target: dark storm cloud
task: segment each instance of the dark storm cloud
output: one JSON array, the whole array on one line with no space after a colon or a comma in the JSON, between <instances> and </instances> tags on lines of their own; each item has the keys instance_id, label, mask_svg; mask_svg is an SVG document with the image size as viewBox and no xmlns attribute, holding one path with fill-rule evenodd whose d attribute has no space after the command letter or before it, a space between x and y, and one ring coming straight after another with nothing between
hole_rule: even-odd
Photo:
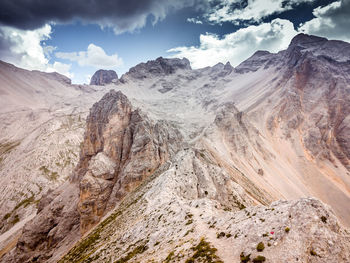
<instances>
[{"instance_id":1,"label":"dark storm cloud","mask_svg":"<svg viewBox=\"0 0 350 263\"><path fill-rule=\"evenodd\" d=\"M206 6L206 0L0 0L0 24L7 25L22 29L34 29L40 27L46 23L51 22L65 23L75 19L79 19L86 22L97 23L103 26L110 26L114 27L115 31L123 31L132 30L143 26L147 19L148 15L153 15L155 20L164 18L169 11L191 6L195 6L199 8Z\"/></svg>"}]
</instances>

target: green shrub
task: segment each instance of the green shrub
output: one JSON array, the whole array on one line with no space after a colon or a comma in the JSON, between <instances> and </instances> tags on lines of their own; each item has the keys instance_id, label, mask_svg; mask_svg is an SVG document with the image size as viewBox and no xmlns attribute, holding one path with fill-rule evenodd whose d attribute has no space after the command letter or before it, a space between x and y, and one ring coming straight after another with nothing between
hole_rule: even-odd
<instances>
[{"instance_id":1,"label":"green shrub","mask_svg":"<svg viewBox=\"0 0 350 263\"><path fill-rule=\"evenodd\" d=\"M259 244L258 242L257 248L256 246L257 251L262 252L265 248L264 244L265 243L261 242Z\"/></svg>"},{"instance_id":2,"label":"green shrub","mask_svg":"<svg viewBox=\"0 0 350 263\"><path fill-rule=\"evenodd\" d=\"M18 215L15 215L13 221L12 219L11 224L15 225L15 224L19 222L20 220Z\"/></svg>"},{"instance_id":3,"label":"green shrub","mask_svg":"<svg viewBox=\"0 0 350 263\"><path fill-rule=\"evenodd\" d=\"M253 259L253 263L261 263L266 261L266 258L263 256L259 256L261 255L257 256L257 257Z\"/></svg>"},{"instance_id":4,"label":"green shrub","mask_svg":"<svg viewBox=\"0 0 350 263\"><path fill-rule=\"evenodd\" d=\"M192 263L196 261L194 260L198 260L199 262L222 263L224 262L220 260L216 254L217 249L213 247L211 247L209 243L204 240L204 238L202 238L198 245L194 247L190 248L195 252L192 256L192 257L187 259L184 263Z\"/></svg>"},{"instance_id":5,"label":"green shrub","mask_svg":"<svg viewBox=\"0 0 350 263\"><path fill-rule=\"evenodd\" d=\"M289 227L286 227L285 230L286 233L289 233L290 229Z\"/></svg>"},{"instance_id":6,"label":"green shrub","mask_svg":"<svg viewBox=\"0 0 350 263\"><path fill-rule=\"evenodd\" d=\"M327 219L324 215L323 217L322 215L321 220L323 223L327 223Z\"/></svg>"},{"instance_id":7,"label":"green shrub","mask_svg":"<svg viewBox=\"0 0 350 263\"><path fill-rule=\"evenodd\" d=\"M8 213L4 215L3 220L7 220L11 215L11 213Z\"/></svg>"},{"instance_id":8,"label":"green shrub","mask_svg":"<svg viewBox=\"0 0 350 263\"><path fill-rule=\"evenodd\" d=\"M221 233L217 233L217 238L220 238L225 237L226 234L223 232L219 232Z\"/></svg>"},{"instance_id":9,"label":"green shrub","mask_svg":"<svg viewBox=\"0 0 350 263\"><path fill-rule=\"evenodd\" d=\"M241 263L246 263L250 261L250 255L252 254L244 255L244 252L241 252L240 257Z\"/></svg>"}]
</instances>

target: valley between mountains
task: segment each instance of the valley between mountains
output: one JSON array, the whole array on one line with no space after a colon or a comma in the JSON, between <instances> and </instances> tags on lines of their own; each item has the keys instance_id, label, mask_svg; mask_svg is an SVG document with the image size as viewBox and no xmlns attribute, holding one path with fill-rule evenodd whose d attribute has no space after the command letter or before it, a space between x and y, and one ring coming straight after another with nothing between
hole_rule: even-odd
<instances>
[{"instance_id":1,"label":"valley between mountains","mask_svg":"<svg viewBox=\"0 0 350 263\"><path fill-rule=\"evenodd\" d=\"M187 59L160 58L137 65L120 77L113 71L98 70L88 85L73 85L69 79L59 74L25 70L0 61L0 262L288 262L350 262L350 44L300 33L292 41L287 49L275 54L260 50L234 69L229 63L200 69L192 69Z\"/></svg>"}]
</instances>

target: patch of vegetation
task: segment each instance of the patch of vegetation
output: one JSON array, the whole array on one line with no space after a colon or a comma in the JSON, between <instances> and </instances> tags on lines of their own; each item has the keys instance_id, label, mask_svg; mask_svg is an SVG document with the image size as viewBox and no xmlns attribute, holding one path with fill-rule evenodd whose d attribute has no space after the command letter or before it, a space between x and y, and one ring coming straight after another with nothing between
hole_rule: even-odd
<instances>
[{"instance_id":1,"label":"patch of vegetation","mask_svg":"<svg viewBox=\"0 0 350 263\"><path fill-rule=\"evenodd\" d=\"M327 218L325 216L321 216L321 220L323 223L327 223Z\"/></svg>"},{"instance_id":2,"label":"patch of vegetation","mask_svg":"<svg viewBox=\"0 0 350 263\"><path fill-rule=\"evenodd\" d=\"M58 173L56 172L51 171L45 166L41 166L39 169L43 174L45 176L50 180L52 181L56 181L58 178Z\"/></svg>"},{"instance_id":3,"label":"patch of vegetation","mask_svg":"<svg viewBox=\"0 0 350 263\"><path fill-rule=\"evenodd\" d=\"M290 232L290 228L288 227L286 227L285 230L286 233L289 233Z\"/></svg>"},{"instance_id":4,"label":"patch of vegetation","mask_svg":"<svg viewBox=\"0 0 350 263\"><path fill-rule=\"evenodd\" d=\"M310 251L310 255L314 256L318 256L318 255L312 248Z\"/></svg>"},{"instance_id":5,"label":"patch of vegetation","mask_svg":"<svg viewBox=\"0 0 350 263\"><path fill-rule=\"evenodd\" d=\"M184 237L188 235L189 233L193 233L194 231L194 229L192 229L188 230L185 234Z\"/></svg>"},{"instance_id":6,"label":"patch of vegetation","mask_svg":"<svg viewBox=\"0 0 350 263\"><path fill-rule=\"evenodd\" d=\"M185 218L186 219L192 218L193 216L194 215L190 213L186 215Z\"/></svg>"},{"instance_id":7,"label":"patch of vegetation","mask_svg":"<svg viewBox=\"0 0 350 263\"><path fill-rule=\"evenodd\" d=\"M233 234L230 233L226 234L226 238L230 238L232 235Z\"/></svg>"},{"instance_id":8,"label":"patch of vegetation","mask_svg":"<svg viewBox=\"0 0 350 263\"><path fill-rule=\"evenodd\" d=\"M261 222L265 222L265 219L261 218L260 219Z\"/></svg>"},{"instance_id":9,"label":"patch of vegetation","mask_svg":"<svg viewBox=\"0 0 350 263\"><path fill-rule=\"evenodd\" d=\"M7 154L8 154L20 144L20 142L18 141L12 141L14 142L10 142L0 143L0 156Z\"/></svg>"},{"instance_id":10,"label":"patch of vegetation","mask_svg":"<svg viewBox=\"0 0 350 263\"><path fill-rule=\"evenodd\" d=\"M210 243L206 242L203 237L197 246L190 248L195 252L190 259L189 257L185 262L188 263L200 262L217 263L223 263L216 254L217 250L216 248L210 246Z\"/></svg>"},{"instance_id":11,"label":"patch of vegetation","mask_svg":"<svg viewBox=\"0 0 350 263\"><path fill-rule=\"evenodd\" d=\"M12 225L14 225L20 221L19 216L16 214L11 222Z\"/></svg>"},{"instance_id":12,"label":"patch of vegetation","mask_svg":"<svg viewBox=\"0 0 350 263\"><path fill-rule=\"evenodd\" d=\"M23 200L16 205L12 211L4 215L3 220L8 220L12 216L15 211L21 207L23 207L25 208L31 204L35 204L37 202L34 198L34 194L32 194L32 196ZM11 221L10 223L13 225L19 222L19 216L17 215L15 215Z\"/></svg>"},{"instance_id":13,"label":"patch of vegetation","mask_svg":"<svg viewBox=\"0 0 350 263\"><path fill-rule=\"evenodd\" d=\"M8 213L4 215L3 220L7 220L9 217L10 219L11 213Z\"/></svg>"},{"instance_id":14,"label":"patch of vegetation","mask_svg":"<svg viewBox=\"0 0 350 263\"><path fill-rule=\"evenodd\" d=\"M123 263L127 262L131 259L135 257L136 255L141 254L147 250L148 248L148 246L146 245L142 245L138 246L130 252L124 257L114 262L117 263Z\"/></svg>"},{"instance_id":15,"label":"patch of vegetation","mask_svg":"<svg viewBox=\"0 0 350 263\"><path fill-rule=\"evenodd\" d=\"M23 200L15 206L14 210L16 210L21 207L23 206L25 208L36 200L34 200L34 195L32 195L32 196Z\"/></svg>"},{"instance_id":16,"label":"patch of vegetation","mask_svg":"<svg viewBox=\"0 0 350 263\"><path fill-rule=\"evenodd\" d=\"M240 257L241 263L246 263L250 261L250 255L252 254L244 255L244 252L241 252Z\"/></svg>"},{"instance_id":17,"label":"patch of vegetation","mask_svg":"<svg viewBox=\"0 0 350 263\"><path fill-rule=\"evenodd\" d=\"M253 263L261 263L266 261L266 258L263 256L260 255L258 256L253 259Z\"/></svg>"},{"instance_id":18,"label":"patch of vegetation","mask_svg":"<svg viewBox=\"0 0 350 263\"><path fill-rule=\"evenodd\" d=\"M221 233L217 233L217 238L220 238L225 237L226 234L223 232L219 232Z\"/></svg>"},{"instance_id":19,"label":"patch of vegetation","mask_svg":"<svg viewBox=\"0 0 350 263\"><path fill-rule=\"evenodd\" d=\"M171 251L167 257L166 258L164 262L167 263L169 263L174 256L174 251Z\"/></svg>"},{"instance_id":20,"label":"patch of vegetation","mask_svg":"<svg viewBox=\"0 0 350 263\"><path fill-rule=\"evenodd\" d=\"M189 225L193 223L193 220L191 219L189 219L186 223L185 225Z\"/></svg>"},{"instance_id":21,"label":"patch of vegetation","mask_svg":"<svg viewBox=\"0 0 350 263\"><path fill-rule=\"evenodd\" d=\"M265 248L265 247L263 242L259 242L256 248L258 252L262 252Z\"/></svg>"}]
</instances>

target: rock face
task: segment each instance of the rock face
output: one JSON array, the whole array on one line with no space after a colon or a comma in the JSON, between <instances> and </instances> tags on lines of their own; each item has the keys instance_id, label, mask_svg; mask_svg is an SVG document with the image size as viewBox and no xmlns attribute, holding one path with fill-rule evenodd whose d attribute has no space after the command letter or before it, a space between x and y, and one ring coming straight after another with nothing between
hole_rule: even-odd
<instances>
[{"instance_id":1,"label":"rock face","mask_svg":"<svg viewBox=\"0 0 350 263\"><path fill-rule=\"evenodd\" d=\"M96 71L92 77L90 81L90 85L98 85L100 86L112 83L116 83L118 81L118 77L116 72L113 70L105 70L101 69L97 71Z\"/></svg>"},{"instance_id":2,"label":"rock face","mask_svg":"<svg viewBox=\"0 0 350 263\"><path fill-rule=\"evenodd\" d=\"M172 74L176 71L180 69L187 70L191 70L191 68L189 60L185 58L181 59L175 58L171 59L167 59L162 57L160 57L155 60L151 60L145 63L141 63L131 68L126 74L122 76L121 81L126 81L127 77L130 77L136 79L143 79L148 78L152 76L159 76Z\"/></svg>"},{"instance_id":3,"label":"rock face","mask_svg":"<svg viewBox=\"0 0 350 263\"><path fill-rule=\"evenodd\" d=\"M101 101L94 105L87 120L87 128L81 154L81 159L77 169L77 176L76 180L80 181L80 196L79 209L81 216L81 229L83 234L99 221L107 208L113 208L126 194L131 191L165 162L176 152L181 144L181 134L170 125L164 122L154 123L138 110L133 110L129 100L120 92L111 91L104 96Z\"/></svg>"},{"instance_id":4,"label":"rock face","mask_svg":"<svg viewBox=\"0 0 350 263\"><path fill-rule=\"evenodd\" d=\"M284 90L276 112L270 116L270 121L274 122L278 119L280 124L287 134L294 129L298 129L301 133L303 143L308 152L316 158L326 158L334 163L334 157L338 159L350 170L350 156L349 152L350 138L350 123L348 117L350 113L350 98L348 88L350 84L350 66L349 62L342 62L347 59L350 60L350 55L347 54L347 50L350 50L350 44L338 41L336 45L341 45L345 51L339 60L339 54L336 53L327 39L300 34L293 39L288 49L280 54L282 57L286 68L285 79L289 79L287 83L288 88ZM323 88L316 89L321 84ZM275 129L272 124L271 130Z\"/></svg>"},{"instance_id":5,"label":"rock face","mask_svg":"<svg viewBox=\"0 0 350 263\"><path fill-rule=\"evenodd\" d=\"M127 97L120 92L110 91L99 102L94 104L87 119L87 126L81 150L80 161L70 181L43 198L39 205L38 215L31 222L26 225L14 251L5 258L4 262L30 262L34 260L38 262L55 262L67 247L76 242L78 238L98 222L104 214L115 206L126 194L134 189L144 180L153 173L173 155L178 151L182 141L182 136L173 126L164 121L154 122L137 109L133 109Z\"/></svg>"}]
</instances>

